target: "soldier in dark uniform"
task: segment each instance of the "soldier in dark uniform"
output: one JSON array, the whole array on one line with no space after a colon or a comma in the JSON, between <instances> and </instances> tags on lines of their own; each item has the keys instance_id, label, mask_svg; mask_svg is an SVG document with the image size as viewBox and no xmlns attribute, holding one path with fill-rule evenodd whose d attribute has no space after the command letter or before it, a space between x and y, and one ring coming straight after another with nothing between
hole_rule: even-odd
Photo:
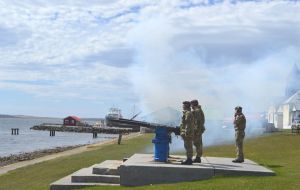
<instances>
[{"instance_id":1,"label":"soldier in dark uniform","mask_svg":"<svg viewBox=\"0 0 300 190\"><path fill-rule=\"evenodd\" d=\"M242 112L242 107L239 106L235 107L234 123L233 121L235 132L236 150L237 154L237 158L231 162L240 163L244 162L243 144L244 137L245 137L246 119L243 113Z\"/></svg>"},{"instance_id":2,"label":"soldier in dark uniform","mask_svg":"<svg viewBox=\"0 0 300 190\"><path fill-rule=\"evenodd\" d=\"M180 128L180 133L182 138L184 142L184 145L186 152L187 159L180 164L187 165L192 165L193 161L192 162L193 152L193 147L192 142L193 144L193 139L194 131L192 123L192 116L191 112L190 103L189 101L184 101L183 104L183 113Z\"/></svg>"},{"instance_id":3,"label":"soldier in dark uniform","mask_svg":"<svg viewBox=\"0 0 300 190\"><path fill-rule=\"evenodd\" d=\"M196 148L196 156L193 162L197 163L201 163L201 157L203 152L202 135L204 133L205 129L204 125L205 121L205 117L200 105L199 106L198 100L193 100L191 101L192 111L192 121L194 129L193 143Z\"/></svg>"}]
</instances>

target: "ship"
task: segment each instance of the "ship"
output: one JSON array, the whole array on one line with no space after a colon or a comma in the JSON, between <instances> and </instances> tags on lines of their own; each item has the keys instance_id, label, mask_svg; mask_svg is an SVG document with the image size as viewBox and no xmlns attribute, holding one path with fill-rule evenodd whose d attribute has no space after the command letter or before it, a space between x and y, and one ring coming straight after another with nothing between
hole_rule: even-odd
<instances>
[{"instance_id":1,"label":"ship","mask_svg":"<svg viewBox=\"0 0 300 190\"><path fill-rule=\"evenodd\" d=\"M140 126L130 124L115 122L109 119L123 119L122 113L121 109L117 108L110 108L109 112L108 113L105 117L106 127L112 127L125 128L129 128L133 130L134 131L140 131ZM139 114L137 114L130 119L131 120L133 120Z\"/></svg>"}]
</instances>

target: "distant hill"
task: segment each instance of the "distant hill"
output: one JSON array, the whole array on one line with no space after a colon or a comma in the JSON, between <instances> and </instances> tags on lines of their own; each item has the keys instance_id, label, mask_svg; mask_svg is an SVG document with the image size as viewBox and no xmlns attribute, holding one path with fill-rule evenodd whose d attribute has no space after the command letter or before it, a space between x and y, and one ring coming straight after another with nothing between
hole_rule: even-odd
<instances>
[{"instance_id":1,"label":"distant hill","mask_svg":"<svg viewBox=\"0 0 300 190\"><path fill-rule=\"evenodd\" d=\"M60 119L62 118L55 117L51 117L37 116L22 115L14 115L18 118L33 119Z\"/></svg>"},{"instance_id":2,"label":"distant hill","mask_svg":"<svg viewBox=\"0 0 300 190\"><path fill-rule=\"evenodd\" d=\"M44 119L42 118L49 119L47 118L54 119L58 119L60 118L50 117L46 117L36 116L22 115L14 115L0 114L0 118L25 118L32 119L37 118L42 119L40 118Z\"/></svg>"},{"instance_id":3,"label":"distant hill","mask_svg":"<svg viewBox=\"0 0 300 190\"><path fill-rule=\"evenodd\" d=\"M62 119L64 118L52 117L48 117L38 116L22 115L12 115L4 114L0 114L0 118L19 118L36 119L34 118L41 119ZM80 118L83 120L87 120L91 121L95 120L96 121L103 120L103 118Z\"/></svg>"},{"instance_id":4,"label":"distant hill","mask_svg":"<svg viewBox=\"0 0 300 190\"><path fill-rule=\"evenodd\" d=\"M0 114L0 118L18 118L18 117L11 115Z\"/></svg>"},{"instance_id":5,"label":"distant hill","mask_svg":"<svg viewBox=\"0 0 300 190\"><path fill-rule=\"evenodd\" d=\"M142 120L149 122L159 123L163 124L174 125L179 125L181 118L181 112L171 107L166 107L151 113L147 115L141 117Z\"/></svg>"}]
</instances>

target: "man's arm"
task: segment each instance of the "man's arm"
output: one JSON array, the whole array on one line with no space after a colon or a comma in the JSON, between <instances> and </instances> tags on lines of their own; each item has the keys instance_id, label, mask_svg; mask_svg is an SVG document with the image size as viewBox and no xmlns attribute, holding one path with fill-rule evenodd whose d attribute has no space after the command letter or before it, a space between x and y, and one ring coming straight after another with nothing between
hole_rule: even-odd
<instances>
[{"instance_id":1,"label":"man's arm","mask_svg":"<svg viewBox=\"0 0 300 190\"><path fill-rule=\"evenodd\" d=\"M192 112L187 112L186 115L185 119L186 121L186 134L187 136L191 136L193 133L193 129L192 118L193 120L192 116Z\"/></svg>"}]
</instances>

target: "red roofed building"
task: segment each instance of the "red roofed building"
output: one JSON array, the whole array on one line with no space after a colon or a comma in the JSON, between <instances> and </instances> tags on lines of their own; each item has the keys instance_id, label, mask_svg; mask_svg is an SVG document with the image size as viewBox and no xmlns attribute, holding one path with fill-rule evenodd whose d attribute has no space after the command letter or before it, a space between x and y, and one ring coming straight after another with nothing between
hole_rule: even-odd
<instances>
[{"instance_id":1,"label":"red roofed building","mask_svg":"<svg viewBox=\"0 0 300 190\"><path fill-rule=\"evenodd\" d=\"M69 116L65 118L64 117L63 123L64 125L73 126L77 126L81 124L81 119L79 117L75 116Z\"/></svg>"}]
</instances>

